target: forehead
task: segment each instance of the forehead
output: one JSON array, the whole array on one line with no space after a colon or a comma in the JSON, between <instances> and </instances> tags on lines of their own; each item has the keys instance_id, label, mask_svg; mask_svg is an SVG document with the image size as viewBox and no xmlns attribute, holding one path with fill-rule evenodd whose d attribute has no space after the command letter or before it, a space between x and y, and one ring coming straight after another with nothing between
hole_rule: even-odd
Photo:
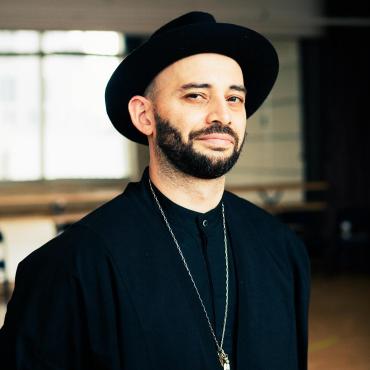
<instances>
[{"instance_id":1,"label":"forehead","mask_svg":"<svg viewBox=\"0 0 370 370\"><path fill-rule=\"evenodd\" d=\"M224 55L211 53L203 53L190 56L179 60L167 67L159 73L155 79L157 88L166 86L170 86L180 84L191 82L201 82L213 84L224 84L228 85L239 84L243 84L244 82L243 74L241 68L237 62L233 59Z\"/></svg>"}]
</instances>

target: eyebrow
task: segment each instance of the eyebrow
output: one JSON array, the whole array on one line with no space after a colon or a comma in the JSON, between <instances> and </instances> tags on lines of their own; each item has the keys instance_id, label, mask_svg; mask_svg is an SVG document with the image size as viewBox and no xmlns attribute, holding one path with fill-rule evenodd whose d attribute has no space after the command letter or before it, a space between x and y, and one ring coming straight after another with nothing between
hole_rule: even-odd
<instances>
[{"instance_id":1,"label":"eyebrow","mask_svg":"<svg viewBox=\"0 0 370 370\"><path fill-rule=\"evenodd\" d=\"M247 91L247 90L245 86L241 85L232 85L231 84L230 89L245 93L246 95Z\"/></svg>"},{"instance_id":2,"label":"eyebrow","mask_svg":"<svg viewBox=\"0 0 370 370\"><path fill-rule=\"evenodd\" d=\"M199 88L208 89L212 87L212 85L207 83L188 83L181 86L181 90L186 90L194 88ZM228 87L230 88L228 89L234 90L245 93L246 95L247 91L244 85L232 85Z\"/></svg>"}]
</instances>

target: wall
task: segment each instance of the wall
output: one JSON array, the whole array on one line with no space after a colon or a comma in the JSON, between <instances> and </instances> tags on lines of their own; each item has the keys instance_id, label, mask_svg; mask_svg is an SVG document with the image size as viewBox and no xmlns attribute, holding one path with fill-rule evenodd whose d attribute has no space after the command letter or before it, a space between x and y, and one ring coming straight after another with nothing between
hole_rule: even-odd
<instances>
[{"instance_id":1,"label":"wall","mask_svg":"<svg viewBox=\"0 0 370 370\"><path fill-rule=\"evenodd\" d=\"M314 21L320 14L320 0L281 0L277 1L269 0L231 0L227 1L215 0L198 0L180 1L160 0L154 2L150 0L133 1L107 0L67 0L63 1L47 0L2 0L0 4L0 29L70 29L117 30L129 33L149 33L170 19L188 11L195 10L211 11L220 21L235 23L254 28L260 32L277 35L304 35L315 34L318 30Z\"/></svg>"}]
</instances>

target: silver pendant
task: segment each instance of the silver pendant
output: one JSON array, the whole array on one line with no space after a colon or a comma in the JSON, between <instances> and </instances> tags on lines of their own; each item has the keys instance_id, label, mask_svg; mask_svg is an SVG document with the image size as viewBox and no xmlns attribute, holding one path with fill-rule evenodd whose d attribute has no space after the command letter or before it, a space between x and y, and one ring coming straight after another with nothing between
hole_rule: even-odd
<instances>
[{"instance_id":1,"label":"silver pendant","mask_svg":"<svg viewBox=\"0 0 370 370\"><path fill-rule=\"evenodd\" d=\"M218 353L220 362L224 370L230 370L230 363L227 355L223 350Z\"/></svg>"}]
</instances>

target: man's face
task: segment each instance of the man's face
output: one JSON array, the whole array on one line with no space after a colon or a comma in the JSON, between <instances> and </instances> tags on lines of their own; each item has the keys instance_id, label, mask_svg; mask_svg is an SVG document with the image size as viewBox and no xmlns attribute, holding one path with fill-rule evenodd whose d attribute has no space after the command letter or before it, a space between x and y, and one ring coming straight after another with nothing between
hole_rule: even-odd
<instances>
[{"instance_id":1,"label":"man's face","mask_svg":"<svg viewBox=\"0 0 370 370\"><path fill-rule=\"evenodd\" d=\"M242 71L237 63L231 58L217 54L198 54L180 60L163 70L155 79L154 105L156 122L156 128L153 138L157 154L163 154L172 165L179 170L194 177L207 179L220 177L230 170L237 160L241 151L245 136L246 121L245 100L245 90Z\"/></svg>"}]
</instances>

